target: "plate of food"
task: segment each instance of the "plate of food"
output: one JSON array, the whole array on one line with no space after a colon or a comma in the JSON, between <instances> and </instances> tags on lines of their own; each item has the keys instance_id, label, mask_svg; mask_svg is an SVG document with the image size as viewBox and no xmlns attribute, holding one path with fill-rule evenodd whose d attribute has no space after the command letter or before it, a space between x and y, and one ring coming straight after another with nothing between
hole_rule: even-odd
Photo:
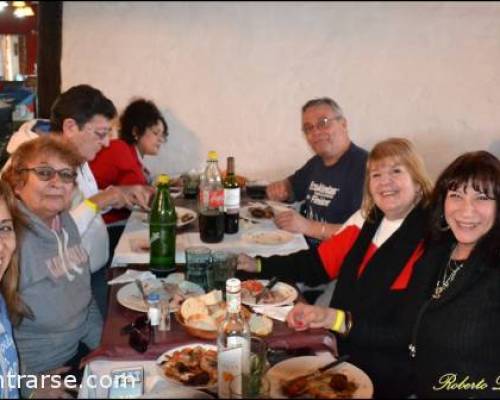
<instances>
[{"instance_id":1,"label":"plate of food","mask_svg":"<svg viewBox=\"0 0 500 400\"><path fill-rule=\"evenodd\" d=\"M162 376L177 383L194 388L201 389L213 388L217 383L217 346L203 343L193 343L181 346L168 350L157 358L156 363L161 371Z\"/></svg>"},{"instance_id":2,"label":"plate of food","mask_svg":"<svg viewBox=\"0 0 500 400\"><path fill-rule=\"evenodd\" d=\"M241 208L241 213L243 217L256 219L261 220L272 220L274 216L274 212L272 207L260 203L258 204L249 205Z\"/></svg>"},{"instance_id":3,"label":"plate of food","mask_svg":"<svg viewBox=\"0 0 500 400\"><path fill-rule=\"evenodd\" d=\"M288 243L294 239L294 235L289 232L282 230L264 230L258 231L248 232L242 235L242 239L247 242L254 244L270 246L271 245L282 245Z\"/></svg>"},{"instance_id":4,"label":"plate of food","mask_svg":"<svg viewBox=\"0 0 500 400\"><path fill-rule=\"evenodd\" d=\"M184 276L182 273L182 279L178 279L175 274L170 274L167 278L144 280L143 285L146 295L157 292L160 296L160 301L169 301L170 311L174 312L178 311L182 302L189 297L206 293L204 289L198 285L192 282L184 280ZM144 301L137 285L134 281L117 290L117 299L118 303L127 308L141 312L147 312L148 308Z\"/></svg>"},{"instance_id":5,"label":"plate of food","mask_svg":"<svg viewBox=\"0 0 500 400\"><path fill-rule=\"evenodd\" d=\"M197 213L190 209L176 206L175 208L177 216L177 220L176 224L177 228L179 228L189 224L195 221L197 217ZM149 225L149 214L144 214L141 218L141 220L144 224Z\"/></svg>"},{"instance_id":6,"label":"plate of food","mask_svg":"<svg viewBox=\"0 0 500 400\"><path fill-rule=\"evenodd\" d=\"M241 295L242 303L249 306L262 306L267 305L280 306L293 303L298 298L298 291L292 286L283 282L277 282L256 304L256 297L261 293L265 286L270 281L266 280L246 280L241 283Z\"/></svg>"},{"instance_id":7,"label":"plate of food","mask_svg":"<svg viewBox=\"0 0 500 400\"><path fill-rule=\"evenodd\" d=\"M293 379L315 372L319 368L327 364L333 360L330 356L304 356L300 357L291 358L276 364L267 372L267 376L270 382L270 397L275 398L290 398L294 397L317 398L371 398L373 394L373 385L370 379L365 372L352 364L345 362L321 373L315 374L307 378L305 385L291 385Z\"/></svg>"}]
</instances>

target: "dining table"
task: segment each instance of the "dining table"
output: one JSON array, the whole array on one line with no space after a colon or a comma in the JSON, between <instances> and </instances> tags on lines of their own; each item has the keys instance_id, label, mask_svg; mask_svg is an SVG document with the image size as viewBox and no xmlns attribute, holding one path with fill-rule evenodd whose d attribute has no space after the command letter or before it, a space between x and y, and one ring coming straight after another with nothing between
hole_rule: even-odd
<instances>
[{"instance_id":1,"label":"dining table","mask_svg":"<svg viewBox=\"0 0 500 400\"><path fill-rule=\"evenodd\" d=\"M101 374L109 373L113 368L128 366L141 366L146 370L145 391L151 393L160 385L162 393L169 389L161 386L166 384L164 379L161 379L161 370L155 362L159 356L171 349L188 344L216 344L214 340L201 339L190 335L175 317L175 313L171 313L171 326L169 331L159 331L154 335L145 352L139 353L129 345L129 336L121 332L122 328L134 321L144 313L123 306L117 299L117 293L126 283L109 285L107 314L104 324L100 346L81 361L84 367L84 378L94 373ZM323 329L313 329L301 332L290 329L284 321L273 320L273 329L271 334L264 338L269 349L274 350L286 358L298 354L310 354L321 353L336 354L336 341L333 333ZM148 271L149 253L137 255L130 251L130 242L132 238L147 237L148 226L143 221L139 211L135 211L129 220L115 252L113 267L108 270L108 282L124 274L127 270ZM269 248L261 249L257 246L241 242L241 235L256 228L251 221L247 226L240 224L240 233L228 240L229 234L225 236L222 247L234 251L236 241L243 247L248 245L249 254L253 255L273 253ZM307 245L303 237L297 238L297 242L284 247L276 246L274 254L285 254L302 249ZM196 220L190 224L179 228L177 235L177 243L183 243L182 235L199 236ZM98 390L87 387L83 384L78 397L107 397L108 393L102 388ZM176 199L176 206L195 208L195 202L183 199ZM185 272L185 261L179 255L176 267L178 272ZM237 270L237 277L243 280L251 278L251 274ZM258 229L278 229L269 225ZM305 301L299 292L297 301ZM178 253L184 252L183 245L178 248ZM288 283L294 286L294 281ZM174 389L179 385L173 384ZM209 395L216 396L213 392ZM167 382L167 386L172 384Z\"/></svg>"}]
</instances>

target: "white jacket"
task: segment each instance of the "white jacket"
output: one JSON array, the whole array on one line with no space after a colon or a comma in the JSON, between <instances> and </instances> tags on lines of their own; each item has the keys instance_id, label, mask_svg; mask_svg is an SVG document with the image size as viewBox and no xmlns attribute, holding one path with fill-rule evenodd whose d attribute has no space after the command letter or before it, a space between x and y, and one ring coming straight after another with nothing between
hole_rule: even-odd
<instances>
[{"instance_id":1,"label":"white jacket","mask_svg":"<svg viewBox=\"0 0 500 400\"><path fill-rule=\"evenodd\" d=\"M72 198L72 205L70 213L76 224L82 239L82 245L89 255L91 272L95 272L101 268L107 263L109 256L109 238L104 221L100 214L96 214L92 209L83 202L84 199L95 195L98 191L97 183L89 167L87 161L78 167L77 183ZM31 130L37 120L25 122L12 136L7 145L7 150L10 155L23 143L34 138L38 137L38 133ZM10 163L10 158L5 165L4 170Z\"/></svg>"}]
</instances>

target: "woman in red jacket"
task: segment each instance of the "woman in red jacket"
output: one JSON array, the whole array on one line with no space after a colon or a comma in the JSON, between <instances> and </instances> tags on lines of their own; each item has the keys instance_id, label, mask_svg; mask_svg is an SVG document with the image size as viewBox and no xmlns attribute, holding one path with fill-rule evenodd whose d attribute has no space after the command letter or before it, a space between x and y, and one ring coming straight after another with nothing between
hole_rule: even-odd
<instances>
[{"instance_id":1,"label":"woman in red jacket","mask_svg":"<svg viewBox=\"0 0 500 400\"><path fill-rule=\"evenodd\" d=\"M120 131L119 138L111 141L109 147L103 148L89 164L100 189L104 189L112 185L151 185L152 177L142 161L145 155L153 156L158 154L161 145L165 142L168 135L168 126L161 113L153 102L145 99L138 99L131 102L126 108L120 118ZM112 258L114 249L123 230L127 219L130 214L130 210L124 209L112 210L102 216L107 224L110 237L110 254Z\"/></svg>"}]
</instances>

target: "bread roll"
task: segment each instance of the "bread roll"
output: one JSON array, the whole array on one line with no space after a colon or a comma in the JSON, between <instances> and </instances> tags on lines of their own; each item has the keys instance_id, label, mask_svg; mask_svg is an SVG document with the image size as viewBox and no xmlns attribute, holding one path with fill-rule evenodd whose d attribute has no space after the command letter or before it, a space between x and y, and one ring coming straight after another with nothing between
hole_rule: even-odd
<instances>
[{"instance_id":1,"label":"bread roll","mask_svg":"<svg viewBox=\"0 0 500 400\"><path fill-rule=\"evenodd\" d=\"M222 291L220 290L212 290L212 291L203 295L197 297L207 306L212 306L222 302Z\"/></svg>"},{"instance_id":2,"label":"bread roll","mask_svg":"<svg viewBox=\"0 0 500 400\"><path fill-rule=\"evenodd\" d=\"M208 316L209 312L204 302L197 297L192 297L187 299L182 303L181 308L181 314L184 320L186 321L193 315L199 314Z\"/></svg>"},{"instance_id":3,"label":"bread roll","mask_svg":"<svg viewBox=\"0 0 500 400\"><path fill-rule=\"evenodd\" d=\"M212 331L217 331L217 325L215 321L211 316L204 314L193 314L186 320L186 324L191 327L203 330Z\"/></svg>"},{"instance_id":4,"label":"bread roll","mask_svg":"<svg viewBox=\"0 0 500 400\"><path fill-rule=\"evenodd\" d=\"M273 327L273 322L268 316L262 315L252 314L249 321L250 331L254 334L260 336L265 336L269 335L272 331Z\"/></svg>"}]
</instances>

